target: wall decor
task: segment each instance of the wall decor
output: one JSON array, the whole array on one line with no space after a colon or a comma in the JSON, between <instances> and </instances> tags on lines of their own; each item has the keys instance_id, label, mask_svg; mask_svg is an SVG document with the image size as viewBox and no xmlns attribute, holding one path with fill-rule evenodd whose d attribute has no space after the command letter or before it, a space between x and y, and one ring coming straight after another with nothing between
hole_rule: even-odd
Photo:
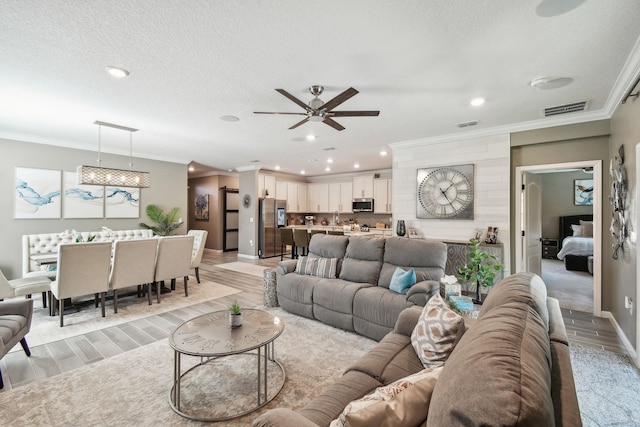
<instances>
[{"instance_id":1,"label":"wall decor","mask_svg":"<svg viewBox=\"0 0 640 427\"><path fill-rule=\"evenodd\" d=\"M61 217L61 171L57 170L37 169L31 168L15 167L15 205L14 218L19 219L48 219Z\"/></svg>"},{"instance_id":2,"label":"wall decor","mask_svg":"<svg viewBox=\"0 0 640 427\"><path fill-rule=\"evenodd\" d=\"M593 179L575 179L574 182L574 204L587 206L588 205L593 205Z\"/></svg>"},{"instance_id":3,"label":"wall decor","mask_svg":"<svg viewBox=\"0 0 640 427\"><path fill-rule=\"evenodd\" d=\"M624 250L624 242L627 236L627 227L625 214L627 193L627 180L626 169L624 165L624 148L621 144L617 153L610 162L610 173L612 180L611 194L609 198L613 209L610 227L610 232L615 241L612 245L612 258L617 260L619 256L618 252Z\"/></svg>"},{"instance_id":4,"label":"wall decor","mask_svg":"<svg viewBox=\"0 0 640 427\"><path fill-rule=\"evenodd\" d=\"M487 236L485 240L485 243L490 244L496 244L497 242L498 231L498 227L488 226L487 231Z\"/></svg>"},{"instance_id":5,"label":"wall decor","mask_svg":"<svg viewBox=\"0 0 640 427\"><path fill-rule=\"evenodd\" d=\"M105 187L101 186L85 185L77 184L77 173L73 172L63 171L63 218L104 218L104 197Z\"/></svg>"},{"instance_id":6,"label":"wall decor","mask_svg":"<svg viewBox=\"0 0 640 427\"><path fill-rule=\"evenodd\" d=\"M436 219L474 219L474 164L467 165L443 166L418 169L417 174L417 218Z\"/></svg>"},{"instance_id":7,"label":"wall decor","mask_svg":"<svg viewBox=\"0 0 640 427\"><path fill-rule=\"evenodd\" d=\"M195 201L195 219L198 220L209 221L209 194L202 194L196 196Z\"/></svg>"},{"instance_id":8,"label":"wall decor","mask_svg":"<svg viewBox=\"0 0 640 427\"><path fill-rule=\"evenodd\" d=\"M110 187L105 187L105 218L140 218L140 188Z\"/></svg>"}]
</instances>

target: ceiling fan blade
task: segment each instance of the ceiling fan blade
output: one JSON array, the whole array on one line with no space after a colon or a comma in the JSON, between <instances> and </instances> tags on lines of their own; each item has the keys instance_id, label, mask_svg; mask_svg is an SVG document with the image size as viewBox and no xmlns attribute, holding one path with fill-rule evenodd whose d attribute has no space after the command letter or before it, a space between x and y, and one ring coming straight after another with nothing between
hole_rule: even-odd
<instances>
[{"instance_id":1,"label":"ceiling fan blade","mask_svg":"<svg viewBox=\"0 0 640 427\"><path fill-rule=\"evenodd\" d=\"M344 127L332 119L326 116L322 122L330 126L339 131L341 131L345 129Z\"/></svg>"},{"instance_id":2,"label":"ceiling fan blade","mask_svg":"<svg viewBox=\"0 0 640 427\"><path fill-rule=\"evenodd\" d=\"M380 112L381 111L333 111L327 114L336 117L362 116L378 116Z\"/></svg>"},{"instance_id":3,"label":"ceiling fan blade","mask_svg":"<svg viewBox=\"0 0 640 427\"><path fill-rule=\"evenodd\" d=\"M309 122L309 117L306 117L306 118L290 127L289 130L294 129L307 122L308 120Z\"/></svg>"},{"instance_id":4,"label":"ceiling fan blade","mask_svg":"<svg viewBox=\"0 0 640 427\"><path fill-rule=\"evenodd\" d=\"M326 109L326 111L329 111L341 104L352 97L359 93L357 90L351 87L327 102L322 106L322 109Z\"/></svg>"},{"instance_id":5,"label":"ceiling fan blade","mask_svg":"<svg viewBox=\"0 0 640 427\"><path fill-rule=\"evenodd\" d=\"M277 93L278 92L306 110L310 107L302 101L295 97L285 90L283 89L276 89Z\"/></svg>"},{"instance_id":6,"label":"ceiling fan blade","mask_svg":"<svg viewBox=\"0 0 640 427\"><path fill-rule=\"evenodd\" d=\"M308 115L305 113L300 113L282 112L254 112L254 114L270 114L289 115Z\"/></svg>"}]
</instances>

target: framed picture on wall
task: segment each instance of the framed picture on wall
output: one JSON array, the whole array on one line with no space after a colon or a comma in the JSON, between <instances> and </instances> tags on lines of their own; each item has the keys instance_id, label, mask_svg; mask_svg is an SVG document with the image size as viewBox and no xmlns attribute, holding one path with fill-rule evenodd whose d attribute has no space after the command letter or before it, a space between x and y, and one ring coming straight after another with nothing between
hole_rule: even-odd
<instances>
[{"instance_id":1,"label":"framed picture on wall","mask_svg":"<svg viewBox=\"0 0 640 427\"><path fill-rule=\"evenodd\" d=\"M209 221L209 194L202 194L196 196L195 201L195 220Z\"/></svg>"},{"instance_id":2,"label":"framed picture on wall","mask_svg":"<svg viewBox=\"0 0 640 427\"><path fill-rule=\"evenodd\" d=\"M15 207L14 218L19 219L48 219L61 217L61 170L55 170L15 167Z\"/></svg>"},{"instance_id":3,"label":"framed picture on wall","mask_svg":"<svg viewBox=\"0 0 640 427\"><path fill-rule=\"evenodd\" d=\"M118 187L105 187L105 218L140 218L140 188Z\"/></svg>"},{"instance_id":4,"label":"framed picture on wall","mask_svg":"<svg viewBox=\"0 0 640 427\"><path fill-rule=\"evenodd\" d=\"M575 179L574 182L574 205L593 205L593 179Z\"/></svg>"}]
</instances>

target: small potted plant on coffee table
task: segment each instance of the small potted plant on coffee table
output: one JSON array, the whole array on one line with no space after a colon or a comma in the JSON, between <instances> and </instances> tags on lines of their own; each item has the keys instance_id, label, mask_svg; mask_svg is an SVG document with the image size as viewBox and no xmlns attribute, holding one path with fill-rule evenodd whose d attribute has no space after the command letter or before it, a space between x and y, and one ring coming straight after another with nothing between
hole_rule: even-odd
<instances>
[{"instance_id":1,"label":"small potted plant on coffee table","mask_svg":"<svg viewBox=\"0 0 640 427\"><path fill-rule=\"evenodd\" d=\"M482 295L481 291L482 287L489 287L494 285L494 281L497 273L503 269L503 264L497 260L497 256L489 254L481 249L479 240L473 238L469 240L471 241L469 257L470 262L460 267L458 271L461 280L465 281L471 284L475 282L476 286L476 297L473 301L474 304L482 304Z\"/></svg>"},{"instance_id":2,"label":"small potted plant on coffee table","mask_svg":"<svg viewBox=\"0 0 640 427\"><path fill-rule=\"evenodd\" d=\"M243 322L243 318L240 304L235 300L230 306L229 320L231 328L237 328L241 326Z\"/></svg>"}]
</instances>

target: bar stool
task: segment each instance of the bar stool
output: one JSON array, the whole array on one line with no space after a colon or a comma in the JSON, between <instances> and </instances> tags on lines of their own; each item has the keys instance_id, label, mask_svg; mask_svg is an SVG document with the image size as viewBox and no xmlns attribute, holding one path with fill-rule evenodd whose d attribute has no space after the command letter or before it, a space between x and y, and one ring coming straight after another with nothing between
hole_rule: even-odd
<instances>
[{"instance_id":1,"label":"bar stool","mask_svg":"<svg viewBox=\"0 0 640 427\"><path fill-rule=\"evenodd\" d=\"M281 262L284 256L286 246L291 246L291 257L292 259L296 257L296 248L294 242L293 230L288 228L280 228L281 255Z\"/></svg>"},{"instance_id":2,"label":"bar stool","mask_svg":"<svg viewBox=\"0 0 640 427\"><path fill-rule=\"evenodd\" d=\"M309 244L309 240L310 240L308 231L305 229L294 229L293 237L296 248L296 259L300 253L297 252L298 248L302 248L302 256L306 256L308 251Z\"/></svg>"}]
</instances>

